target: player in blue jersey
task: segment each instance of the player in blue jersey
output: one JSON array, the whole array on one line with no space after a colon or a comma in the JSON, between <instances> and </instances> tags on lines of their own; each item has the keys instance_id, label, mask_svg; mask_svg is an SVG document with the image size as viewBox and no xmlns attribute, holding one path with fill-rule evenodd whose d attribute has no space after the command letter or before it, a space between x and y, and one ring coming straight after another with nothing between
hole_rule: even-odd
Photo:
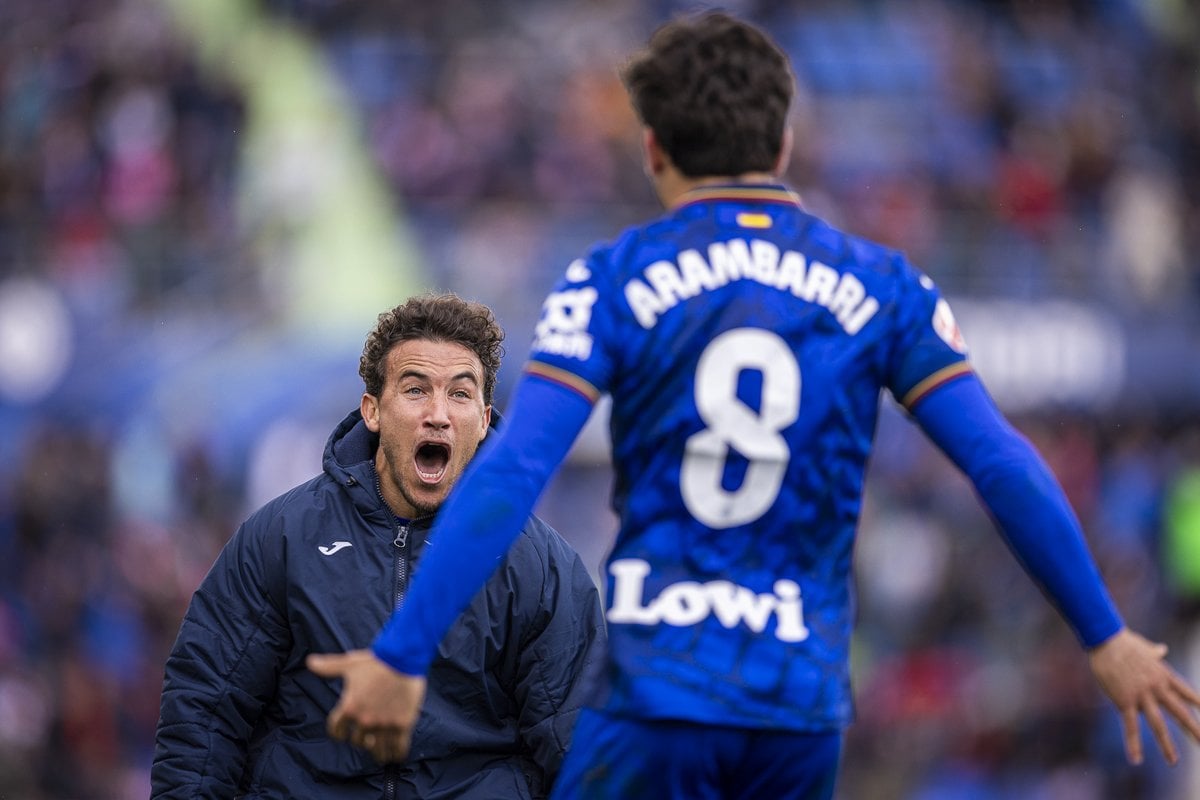
<instances>
[{"instance_id":1,"label":"player in blue jersey","mask_svg":"<svg viewBox=\"0 0 1200 800\"><path fill-rule=\"evenodd\" d=\"M612 396L611 433L620 529L607 565L609 656L590 708L582 714L554 796L563 798L832 797L844 729L852 717L848 654L852 623L851 553L882 390L893 394L937 445L969 476L1019 559L1076 631L1098 681L1120 712L1129 760L1141 761L1140 715L1170 762L1178 759L1167 717L1200 741L1199 696L1164 662L1165 648L1127 629L1109 597L1062 491L1037 453L1004 419L973 372L952 314L933 283L897 252L845 235L804 211L795 195L777 182L791 144L786 122L794 84L785 55L760 30L719 12L668 22L627 66L623 76L644 129L645 166L667 213L571 263L544 305L527 368L511 403L508 428L474 461L440 518L421 573L370 651L311 658L312 669L346 681L329 730L387 759L404 755L422 696L424 675L439 639L494 567L603 393Z\"/></svg>"}]
</instances>

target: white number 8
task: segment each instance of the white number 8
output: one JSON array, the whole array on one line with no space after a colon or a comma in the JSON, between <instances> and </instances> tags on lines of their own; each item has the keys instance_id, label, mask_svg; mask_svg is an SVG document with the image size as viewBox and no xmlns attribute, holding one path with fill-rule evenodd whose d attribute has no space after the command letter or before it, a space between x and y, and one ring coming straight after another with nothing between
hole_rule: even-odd
<instances>
[{"instance_id":1,"label":"white number 8","mask_svg":"<svg viewBox=\"0 0 1200 800\"><path fill-rule=\"evenodd\" d=\"M795 356L781 337L763 329L743 328L731 330L715 338L702 352L695 375L695 398L698 412L707 427L688 438L679 480L684 504L694 518L712 528L722 529L749 523L765 514L779 494L790 457L789 448L780 431L797 420L799 414L801 375ZM762 374L761 410L756 411L737 397L738 377L743 370L759 370ZM720 483L731 447L747 458L750 463L739 489L728 492Z\"/></svg>"}]
</instances>

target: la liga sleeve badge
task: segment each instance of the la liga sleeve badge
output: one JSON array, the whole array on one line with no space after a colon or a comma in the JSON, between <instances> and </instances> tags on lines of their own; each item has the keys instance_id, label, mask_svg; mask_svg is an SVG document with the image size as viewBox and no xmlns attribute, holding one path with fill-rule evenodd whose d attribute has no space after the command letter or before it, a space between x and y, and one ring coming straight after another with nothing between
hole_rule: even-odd
<instances>
[{"instance_id":1,"label":"la liga sleeve badge","mask_svg":"<svg viewBox=\"0 0 1200 800\"><path fill-rule=\"evenodd\" d=\"M943 341L956 352L966 355L967 345L948 302L944 298L937 301L932 318L932 325L934 330Z\"/></svg>"}]
</instances>

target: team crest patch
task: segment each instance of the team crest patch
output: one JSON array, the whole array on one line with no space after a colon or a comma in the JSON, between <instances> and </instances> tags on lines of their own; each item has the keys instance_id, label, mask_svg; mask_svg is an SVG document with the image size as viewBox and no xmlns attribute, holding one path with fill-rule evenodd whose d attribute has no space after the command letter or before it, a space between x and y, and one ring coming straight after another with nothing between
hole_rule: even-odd
<instances>
[{"instance_id":1,"label":"team crest patch","mask_svg":"<svg viewBox=\"0 0 1200 800\"><path fill-rule=\"evenodd\" d=\"M935 307L932 322L933 327L938 336L949 345L952 349L961 354L965 354L967 350L965 340L947 301L943 299L939 299Z\"/></svg>"}]
</instances>

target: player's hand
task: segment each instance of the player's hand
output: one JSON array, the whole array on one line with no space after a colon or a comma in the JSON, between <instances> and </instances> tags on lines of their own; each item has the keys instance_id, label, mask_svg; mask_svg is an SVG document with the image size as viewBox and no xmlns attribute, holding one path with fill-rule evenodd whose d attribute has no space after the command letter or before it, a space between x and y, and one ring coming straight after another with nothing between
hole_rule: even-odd
<instances>
[{"instance_id":1,"label":"player's hand","mask_svg":"<svg viewBox=\"0 0 1200 800\"><path fill-rule=\"evenodd\" d=\"M408 756L412 736L426 691L426 678L402 674L380 660L369 650L355 650L343 654L309 655L305 664L315 673L327 678L343 678L344 684L339 703L331 710L327 723L328 734L334 739L347 741L370 752L379 764L400 761Z\"/></svg>"},{"instance_id":2,"label":"player's hand","mask_svg":"<svg viewBox=\"0 0 1200 800\"><path fill-rule=\"evenodd\" d=\"M1168 730L1164 712L1174 718L1193 740L1200 742L1200 725L1194 711L1200 707L1200 696L1165 660L1167 645L1151 641L1125 628L1089 652L1090 665L1101 687L1116 707L1120 715L1127 758L1131 764L1142 764L1143 752L1139 723L1139 715L1145 718L1168 763L1174 765L1178 760L1178 753Z\"/></svg>"}]
</instances>

